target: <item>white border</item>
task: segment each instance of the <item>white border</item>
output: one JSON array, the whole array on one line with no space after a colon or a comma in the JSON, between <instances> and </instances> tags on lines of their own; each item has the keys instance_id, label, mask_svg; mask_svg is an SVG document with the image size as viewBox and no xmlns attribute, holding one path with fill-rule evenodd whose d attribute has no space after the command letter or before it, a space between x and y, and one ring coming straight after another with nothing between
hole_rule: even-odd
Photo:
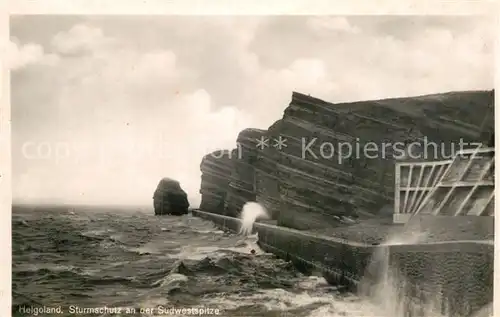
<instances>
[{"instance_id":1,"label":"white border","mask_svg":"<svg viewBox=\"0 0 500 317\"><path fill-rule=\"evenodd\" d=\"M496 1L477 0L473 1L403 0L379 0L375 1L357 0L288 0L284 1L258 0L125 0L118 1L110 0L10 0L9 10L10 14L80 14L84 15L91 14L140 14L155 15L172 14L195 15L199 14L206 15L250 15L254 14L265 15L279 14L306 15L316 14L321 15L329 14L342 15L381 15L396 14L401 15L418 14L423 15L434 14L459 15L491 14L496 7Z\"/></svg>"},{"instance_id":2,"label":"white border","mask_svg":"<svg viewBox=\"0 0 500 317\"><path fill-rule=\"evenodd\" d=\"M500 235L498 234L500 227L500 215L499 211L500 209L498 197L498 191L496 186L495 191L495 201L494 199L495 207L495 236L494 240L495 244L494 253L494 289L493 316L497 316L500 315L500 249L498 246L500 243ZM495 46L495 65L491 66L495 68L495 105L494 109L495 115L495 130L499 127L496 123L500 122L500 116L498 106L500 95L498 91L499 77L500 74L498 64L498 53L500 46L500 41L498 37L500 24L499 25L498 7L494 12L496 20L495 21L495 27L497 32ZM500 144L500 138L496 132L495 135L495 147ZM498 180L500 176L500 170L495 167L495 180ZM500 159L495 155L495 166L499 166Z\"/></svg>"},{"instance_id":3,"label":"white border","mask_svg":"<svg viewBox=\"0 0 500 317\"><path fill-rule=\"evenodd\" d=\"M0 77L0 212L2 219L0 219L0 240L2 245L1 252L4 253L0 265L0 316L11 316L11 298L12 284L11 279L12 261L12 247L11 243L12 239L11 228L11 204L12 200L11 181L11 172L12 168L11 161L11 136L10 113L10 74L3 61L2 55L6 53L0 50L0 68L1 72ZM9 38L9 22L8 15L5 11L0 11L0 39L5 42L0 44L0 48L6 47L4 45Z\"/></svg>"}]
</instances>

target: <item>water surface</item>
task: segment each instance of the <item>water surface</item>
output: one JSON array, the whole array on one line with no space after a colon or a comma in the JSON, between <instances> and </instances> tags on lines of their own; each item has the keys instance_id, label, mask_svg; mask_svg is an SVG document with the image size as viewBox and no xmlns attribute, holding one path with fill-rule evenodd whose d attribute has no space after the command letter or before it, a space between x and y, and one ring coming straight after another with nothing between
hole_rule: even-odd
<instances>
[{"instance_id":1,"label":"water surface","mask_svg":"<svg viewBox=\"0 0 500 317\"><path fill-rule=\"evenodd\" d=\"M306 276L300 273L290 264L260 250L256 244L257 236L244 237L219 230L210 222L187 215L180 217L155 217L151 210L114 210L83 208L39 208L13 207L13 313L28 316L19 312L20 307L61 307L64 316L71 316L70 305L79 309L98 307L132 307L136 309L136 316L154 315L143 311L147 308L159 315L166 315L158 308L204 308L207 315L214 314L216 309L225 316L301 316L305 317L326 316L365 317L388 316L357 296L340 292L335 286L328 285L322 277ZM250 254L252 249L256 250L256 255ZM119 315L126 316L123 309Z\"/></svg>"}]
</instances>

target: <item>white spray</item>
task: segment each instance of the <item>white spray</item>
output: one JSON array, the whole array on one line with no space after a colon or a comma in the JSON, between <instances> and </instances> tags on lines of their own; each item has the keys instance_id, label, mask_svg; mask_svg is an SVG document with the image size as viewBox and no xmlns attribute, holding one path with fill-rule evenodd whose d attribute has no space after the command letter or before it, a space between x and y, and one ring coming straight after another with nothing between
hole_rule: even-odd
<instances>
[{"instance_id":1,"label":"white spray","mask_svg":"<svg viewBox=\"0 0 500 317\"><path fill-rule=\"evenodd\" d=\"M424 232L417 226L408 227L402 232L395 232L382 244L376 249L368 266L360 286L360 295L369 296L371 301L380 312L376 312L385 316L398 317L407 316L408 313L416 315L425 311L424 315L428 317L435 316L443 316L436 311L439 303L429 302L421 303L406 295L406 290L409 286L405 278L399 275L397 271L389 265L389 247L395 245L406 245L423 243L427 240L428 234Z\"/></svg>"},{"instance_id":2,"label":"white spray","mask_svg":"<svg viewBox=\"0 0 500 317\"><path fill-rule=\"evenodd\" d=\"M258 203L254 202L247 202L243 207L240 216L241 223L240 234L245 235L250 235L252 232L254 222L258 219L269 219L269 215L264 207Z\"/></svg>"}]
</instances>

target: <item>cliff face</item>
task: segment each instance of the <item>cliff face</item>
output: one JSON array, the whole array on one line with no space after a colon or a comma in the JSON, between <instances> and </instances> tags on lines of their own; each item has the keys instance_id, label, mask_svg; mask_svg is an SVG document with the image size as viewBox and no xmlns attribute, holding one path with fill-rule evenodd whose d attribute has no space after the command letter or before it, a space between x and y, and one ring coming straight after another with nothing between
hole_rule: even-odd
<instances>
[{"instance_id":1,"label":"cliff face","mask_svg":"<svg viewBox=\"0 0 500 317\"><path fill-rule=\"evenodd\" d=\"M237 139L237 148L223 152L219 151L213 152L204 157L201 164L202 178L201 188L202 200L199 208L202 210L234 217L238 217L239 212L245 203L249 201L255 201L257 196L256 192L255 175L255 162L257 161L258 151L256 145L257 139L266 131L255 129L246 129L240 133Z\"/></svg>"},{"instance_id":2,"label":"cliff face","mask_svg":"<svg viewBox=\"0 0 500 317\"><path fill-rule=\"evenodd\" d=\"M290 105L286 108L283 118L274 123L268 130L246 129L238 135L236 149L219 158L209 155L204 158L202 164L202 210L236 217L245 201L256 201L265 205L279 225L300 229L322 228L338 225L341 216L356 217L377 217L382 207L391 204L394 196L394 163L410 150L413 159L424 160L434 160L449 156L460 146L460 142L476 142L480 139L490 141L493 130L493 91L458 92L409 98L403 98L335 104L294 92ZM257 143L261 137L268 142L263 144Z\"/></svg>"},{"instance_id":3,"label":"cliff face","mask_svg":"<svg viewBox=\"0 0 500 317\"><path fill-rule=\"evenodd\" d=\"M201 166L202 175L200 192L202 196L202 199L200 205L200 209L210 212L224 214L227 194L231 175L233 168L233 164L231 158L231 151L220 152L220 150L207 155L202 159Z\"/></svg>"}]
</instances>

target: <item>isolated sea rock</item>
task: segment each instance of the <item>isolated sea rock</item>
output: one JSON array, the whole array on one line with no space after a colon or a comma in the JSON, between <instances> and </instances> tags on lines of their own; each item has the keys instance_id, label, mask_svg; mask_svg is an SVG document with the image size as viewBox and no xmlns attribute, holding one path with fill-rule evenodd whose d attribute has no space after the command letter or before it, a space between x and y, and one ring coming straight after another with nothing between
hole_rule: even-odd
<instances>
[{"instance_id":1,"label":"isolated sea rock","mask_svg":"<svg viewBox=\"0 0 500 317\"><path fill-rule=\"evenodd\" d=\"M183 215L188 213L189 204L186 193L181 187L179 182L175 180L168 178L164 178L160 180L160 181L154 193L153 200L155 215Z\"/></svg>"},{"instance_id":2,"label":"isolated sea rock","mask_svg":"<svg viewBox=\"0 0 500 317\"><path fill-rule=\"evenodd\" d=\"M457 150L460 143L491 142L494 128L493 119L494 91L465 91L414 97L333 104L304 94L294 92L289 106L285 109L283 117L266 130L246 129L237 136L238 148L230 153L240 153L229 160L218 162L220 170L227 163L226 174L231 174L224 202L226 208L208 211L236 216L245 202L254 200L264 205L279 225L299 229L315 229L346 225L338 219L376 218L389 216L382 207L393 204L394 190L394 167L397 160L438 160L452 155L452 150ZM208 199L206 173L202 167L202 200ZM412 158L407 153L410 144L420 144L413 147ZM263 146L258 148L260 138L268 142Z\"/></svg>"}]
</instances>

